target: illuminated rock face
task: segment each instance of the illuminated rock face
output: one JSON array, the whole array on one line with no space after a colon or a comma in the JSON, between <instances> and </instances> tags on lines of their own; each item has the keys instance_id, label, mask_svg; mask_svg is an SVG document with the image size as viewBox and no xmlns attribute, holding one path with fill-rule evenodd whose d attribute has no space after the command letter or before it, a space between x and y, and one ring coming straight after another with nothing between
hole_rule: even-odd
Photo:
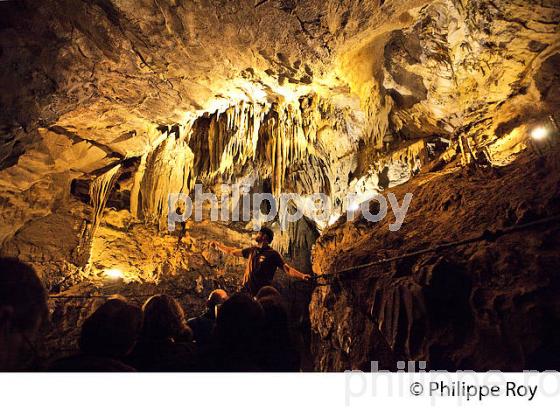
<instances>
[{"instance_id":1,"label":"illuminated rock face","mask_svg":"<svg viewBox=\"0 0 560 410\"><path fill-rule=\"evenodd\" d=\"M119 263L129 253L131 276L147 283L185 270L182 262L164 264L174 253L175 240L167 234L168 193L190 194L198 182L208 191L220 193L224 183L250 184L252 192L293 192L303 195L294 205L301 210L312 193L326 193L333 215L326 224L311 214L278 236L278 248L308 267L310 247L321 232L361 201L406 182L423 173L476 164L508 164L526 148L531 129L546 122L559 108L560 6L556 0L543 0L537 4L516 0L497 0L261 1L97 0L88 2L48 0L40 1L0 2L0 246L3 253L32 261L52 287L66 278L63 288ZM106 198L108 211L93 205L108 171L120 165ZM250 224L231 224L228 234L250 228ZM118 250L101 257L115 240L124 242ZM95 211L100 211L100 229L92 229ZM61 235L64 245L59 248L48 232ZM112 226L107 216L113 211L120 215ZM152 244L146 244L144 235L159 236ZM151 245L163 247L159 255ZM150 263L139 262L150 254ZM355 194L354 204L346 198Z\"/></svg>"},{"instance_id":2,"label":"illuminated rock face","mask_svg":"<svg viewBox=\"0 0 560 410\"><path fill-rule=\"evenodd\" d=\"M379 368L396 370L395 360L426 361L428 368L439 370L468 370L485 371L496 369L511 371L557 369L560 365L554 353L560 346L559 337L551 332L560 322L560 305L555 295L560 291L556 271L560 260L559 223L549 223L537 227L513 233L493 241L476 242L449 249L444 249L350 272L333 279L324 278L320 282L330 284L314 289L310 309L316 370L372 369L372 361L378 361ZM400 199L407 191L414 195L404 223L398 232L391 232L388 227L392 218L375 224L358 217L354 222L341 222L327 229L316 243L313 252L313 267L316 274L323 275L369 262L428 248L445 242L461 240L480 235L484 230L496 231L560 213L559 164L560 152L556 149L539 158L526 152L515 162L497 172L487 171L460 174L445 172L424 175L391 190Z\"/></svg>"},{"instance_id":3,"label":"illuminated rock face","mask_svg":"<svg viewBox=\"0 0 560 410\"><path fill-rule=\"evenodd\" d=\"M381 171L375 161L380 152L402 149L403 141L439 136L451 140L466 161L483 146L490 147L530 119L539 119L557 106L556 78L559 10L555 1L532 5L514 1L390 1L362 3L354 2L268 2L202 3L102 0L90 3L58 2L3 4L2 52L0 56L2 145L0 162L2 186L9 203L28 209L0 233L3 241L34 215L49 212L21 199L37 181L47 185L54 175L89 173L127 157L151 157L171 148L162 139L161 124L177 124L185 130L177 150L192 150L192 166L186 157L181 179L193 180L219 174L228 178L244 176L243 165L256 161L263 178L270 178L275 194L287 185L301 191L321 188L335 190L334 183L345 186L361 178ZM144 210L151 221L161 212L161 198L154 192ZM150 190L154 183L149 177L135 192ZM415 158L405 158L413 165Z\"/></svg>"}]
</instances>

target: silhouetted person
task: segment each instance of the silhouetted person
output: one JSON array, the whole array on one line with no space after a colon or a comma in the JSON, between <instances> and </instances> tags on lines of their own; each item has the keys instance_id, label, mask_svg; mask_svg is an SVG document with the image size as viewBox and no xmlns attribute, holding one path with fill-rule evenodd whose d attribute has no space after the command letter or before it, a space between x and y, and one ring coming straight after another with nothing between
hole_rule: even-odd
<instances>
[{"instance_id":1,"label":"silhouetted person","mask_svg":"<svg viewBox=\"0 0 560 410\"><path fill-rule=\"evenodd\" d=\"M167 295L157 295L150 298L143 306L144 320L140 339L127 360L133 366L140 371L185 371L194 370L194 350L192 344L183 342L185 335L188 330L183 309L175 299Z\"/></svg>"},{"instance_id":2,"label":"silhouetted person","mask_svg":"<svg viewBox=\"0 0 560 410\"><path fill-rule=\"evenodd\" d=\"M194 344L194 335L192 329L187 325L179 335L174 338L175 343L181 343L186 344L191 347L190 348L189 350L194 351L193 342Z\"/></svg>"},{"instance_id":3,"label":"silhouetted person","mask_svg":"<svg viewBox=\"0 0 560 410\"><path fill-rule=\"evenodd\" d=\"M378 173L378 185L381 190L385 190L389 188L390 182L389 172L389 168L390 167L386 166Z\"/></svg>"},{"instance_id":4,"label":"silhouetted person","mask_svg":"<svg viewBox=\"0 0 560 410\"><path fill-rule=\"evenodd\" d=\"M32 370L35 364L34 349L32 344L41 326L46 320L48 316L46 293L40 280L32 267L13 258L0 258L0 371Z\"/></svg>"},{"instance_id":5,"label":"silhouetted person","mask_svg":"<svg viewBox=\"0 0 560 410\"><path fill-rule=\"evenodd\" d=\"M217 308L227 300L228 296L224 290L220 289L217 289L211 292L206 303L206 309L204 313L198 317L192 318L187 321L187 325L192 329L194 341L196 342L197 346L207 345L211 338L215 323Z\"/></svg>"},{"instance_id":6,"label":"silhouetted person","mask_svg":"<svg viewBox=\"0 0 560 410\"><path fill-rule=\"evenodd\" d=\"M228 247L215 241L210 245L227 254L247 258L245 274L243 280L243 288L253 296L263 287L271 284L277 268L284 270L290 276L302 280L308 280L311 276L301 272L285 263L281 255L276 251L270 247L274 237L273 231L263 226L258 233L255 239L258 245L243 249L239 249Z\"/></svg>"},{"instance_id":7,"label":"silhouetted person","mask_svg":"<svg viewBox=\"0 0 560 410\"><path fill-rule=\"evenodd\" d=\"M99 372L113 371L117 372L134 371L135 369L123 363L124 357L131 351L135 344L141 327L142 319L142 313L139 308L130 304L123 297L109 300L102 305L90 316L83 323L79 340L80 355L58 360L52 364L50 371L86 371Z\"/></svg>"},{"instance_id":8,"label":"silhouetted person","mask_svg":"<svg viewBox=\"0 0 560 410\"><path fill-rule=\"evenodd\" d=\"M186 235L187 232L186 221L180 221L179 224L178 240L177 245L178 249L180 247L182 240ZM185 211L185 207L186 205L182 200L178 205L175 211L177 215L182 215Z\"/></svg>"},{"instance_id":9,"label":"silhouetted person","mask_svg":"<svg viewBox=\"0 0 560 410\"><path fill-rule=\"evenodd\" d=\"M275 287L271 286L265 286L260 289L256 295L256 300L259 301L264 298L269 297L274 297L281 298L281 294L280 293Z\"/></svg>"},{"instance_id":10,"label":"silhouetted person","mask_svg":"<svg viewBox=\"0 0 560 410\"><path fill-rule=\"evenodd\" d=\"M292 342L290 335L288 323L288 314L279 296L268 296L259 300L264 312L264 322L263 326L260 352L260 363L262 371L285 372L296 372L300 370L300 357Z\"/></svg>"},{"instance_id":11,"label":"silhouetted person","mask_svg":"<svg viewBox=\"0 0 560 410\"><path fill-rule=\"evenodd\" d=\"M246 294L235 294L225 301L218 312L211 346L205 358L206 362L203 367L204 370L219 371L260 371L259 358L259 349L264 315L261 305Z\"/></svg>"}]
</instances>

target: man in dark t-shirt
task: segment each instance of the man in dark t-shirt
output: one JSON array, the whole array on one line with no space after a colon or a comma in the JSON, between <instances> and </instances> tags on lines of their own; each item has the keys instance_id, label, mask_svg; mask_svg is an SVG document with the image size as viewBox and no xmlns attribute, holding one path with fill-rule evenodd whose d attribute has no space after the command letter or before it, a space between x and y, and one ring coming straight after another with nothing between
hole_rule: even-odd
<instances>
[{"instance_id":1,"label":"man in dark t-shirt","mask_svg":"<svg viewBox=\"0 0 560 410\"><path fill-rule=\"evenodd\" d=\"M308 280L311 276L301 272L285 263L281 255L269 246L273 239L273 232L269 228L263 227L258 233L256 237L257 246L254 246L243 249L231 248L215 241L211 243L212 246L227 254L247 258L247 263L243 283L244 288L255 297L260 288L271 284L277 268L284 270L290 276L302 280Z\"/></svg>"}]
</instances>

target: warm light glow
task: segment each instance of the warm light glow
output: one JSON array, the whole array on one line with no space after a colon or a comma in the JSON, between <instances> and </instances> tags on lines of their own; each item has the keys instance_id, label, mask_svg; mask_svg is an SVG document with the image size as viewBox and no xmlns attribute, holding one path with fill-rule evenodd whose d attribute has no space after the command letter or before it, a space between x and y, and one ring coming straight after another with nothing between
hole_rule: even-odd
<instances>
[{"instance_id":1,"label":"warm light glow","mask_svg":"<svg viewBox=\"0 0 560 410\"><path fill-rule=\"evenodd\" d=\"M537 127L532 131L531 136L534 140L541 140L547 137L548 133L547 129L543 127Z\"/></svg>"},{"instance_id":2,"label":"warm light glow","mask_svg":"<svg viewBox=\"0 0 560 410\"><path fill-rule=\"evenodd\" d=\"M119 269L113 268L111 269L105 270L105 274L108 278L115 279L123 278L124 276L123 272Z\"/></svg>"}]
</instances>

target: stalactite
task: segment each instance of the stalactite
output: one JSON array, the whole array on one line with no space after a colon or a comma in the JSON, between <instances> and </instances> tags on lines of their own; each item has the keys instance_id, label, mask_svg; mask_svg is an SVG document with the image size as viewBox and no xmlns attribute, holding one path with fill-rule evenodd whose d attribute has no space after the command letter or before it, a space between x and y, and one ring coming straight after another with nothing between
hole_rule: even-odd
<instances>
[{"instance_id":1,"label":"stalactite","mask_svg":"<svg viewBox=\"0 0 560 410\"><path fill-rule=\"evenodd\" d=\"M328 196L330 208L342 206L340 185L341 177L346 180L348 175L353 171L353 160L344 161L345 166L333 168L340 155L346 155L345 148L331 147L336 137L325 137L327 128L334 135L341 133L340 139L347 139L350 128L348 114L331 103L315 95L308 95L290 103L282 102L257 104L253 102L242 102L211 114L205 114L191 122L187 133L172 132L166 131L150 151L142 157L134 178L131 194L131 215L150 223L158 224L161 230L165 225L168 205L166 200L169 193L189 193L196 181L210 189L220 183L234 183L250 173L255 181L268 181L267 191L278 198L280 193L287 192L306 195L321 193ZM318 226L321 230L326 223L320 222ZM305 215L314 220L314 215ZM352 141L357 141L352 134Z\"/></svg>"},{"instance_id":2,"label":"stalactite","mask_svg":"<svg viewBox=\"0 0 560 410\"><path fill-rule=\"evenodd\" d=\"M427 162L427 158L426 145L425 140L421 139L416 142L410 144L401 149L395 151L389 156L391 164L397 161L405 165L408 170L412 174L418 171L422 164Z\"/></svg>"},{"instance_id":3,"label":"stalactite","mask_svg":"<svg viewBox=\"0 0 560 410\"><path fill-rule=\"evenodd\" d=\"M91 184L89 192L91 201L93 208L92 224L90 230L90 236L92 239L101 221L103 212L110 192L117 178L116 177L121 166L120 163L95 179Z\"/></svg>"},{"instance_id":4,"label":"stalactite","mask_svg":"<svg viewBox=\"0 0 560 410\"><path fill-rule=\"evenodd\" d=\"M219 174L224 180L232 176L237 166L242 166L247 162L255 159L256 150L260 127L264 114L264 106L256 105L250 103L242 102L238 105L232 106L223 112L217 112L209 116L197 120L193 126L193 134L189 142L192 151L197 153L194 163L195 174L203 180L207 178L212 179Z\"/></svg>"},{"instance_id":5,"label":"stalactite","mask_svg":"<svg viewBox=\"0 0 560 410\"><path fill-rule=\"evenodd\" d=\"M132 215L136 218L140 218L142 207L140 193L141 183L143 179L146 168L146 160L148 155L146 152L141 158L139 166L134 175L133 185L131 190L130 199L130 211Z\"/></svg>"},{"instance_id":6,"label":"stalactite","mask_svg":"<svg viewBox=\"0 0 560 410\"><path fill-rule=\"evenodd\" d=\"M317 108L317 104L318 98L312 96L303 97L300 101L300 105L302 124L303 131L306 138L310 143L315 143L317 136L317 126L321 118L321 116Z\"/></svg>"},{"instance_id":7,"label":"stalactite","mask_svg":"<svg viewBox=\"0 0 560 410\"><path fill-rule=\"evenodd\" d=\"M304 217L296 221L287 223L286 229L275 233L274 248L281 253L295 259L298 258L300 252L305 252L309 256L311 249L319 234L317 227L313 221L305 217ZM289 210L291 213L295 212L294 206L292 205Z\"/></svg>"},{"instance_id":8,"label":"stalactite","mask_svg":"<svg viewBox=\"0 0 560 410\"><path fill-rule=\"evenodd\" d=\"M217 172L231 176L232 170L236 164L245 164L247 161L255 158L256 146L258 138L258 133L262 116L262 108L249 103L242 102L237 106L230 107L220 118L226 123L225 133L228 134L227 142L224 146L220 156L219 164L216 168Z\"/></svg>"},{"instance_id":9,"label":"stalactite","mask_svg":"<svg viewBox=\"0 0 560 410\"><path fill-rule=\"evenodd\" d=\"M286 173L289 168L299 161L310 161L310 156L315 155L315 145L317 138L317 125L321 117L315 97L306 97L301 100L299 105L275 103L271 106L242 102L222 112L216 112L209 117L200 119L193 127L193 136L188 144L197 155L194 161L196 175L202 180L213 181L216 176L220 176L223 182L229 180L241 170L245 164L251 163L261 172L261 178L270 178L273 194L278 195L284 186Z\"/></svg>"},{"instance_id":10,"label":"stalactite","mask_svg":"<svg viewBox=\"0 0 560 410\"><path fill-rule=\"evenodd\" d=\"M312 132L309 126L305 131L300 108L296 109L291 105L284 106L278 105L274 105L268 115L264 126L262 126L259 138L259 155L264 156L265 162L270 164L270 173L272 185L272 193L277 196L284 186L286 173L289 167L294 165L299 161L309 161L311 157L315 154L314 144L316 137L316 132Z\"/></svg>"},{"instance_id":11,"label":"stalactite","mask_svg":"<svg viewBox=\"0 0 560 410\"><path fill-rule=\"evenodd\" d=\"M167 226L168 195L176 193L188 194L193 186L195 178L193 174L193 154L186 142L186 137L171 133L146 157L146 170L140 185L141 207L145 222L157 224L161 230Z\"/></svg>"}]
</instances>

